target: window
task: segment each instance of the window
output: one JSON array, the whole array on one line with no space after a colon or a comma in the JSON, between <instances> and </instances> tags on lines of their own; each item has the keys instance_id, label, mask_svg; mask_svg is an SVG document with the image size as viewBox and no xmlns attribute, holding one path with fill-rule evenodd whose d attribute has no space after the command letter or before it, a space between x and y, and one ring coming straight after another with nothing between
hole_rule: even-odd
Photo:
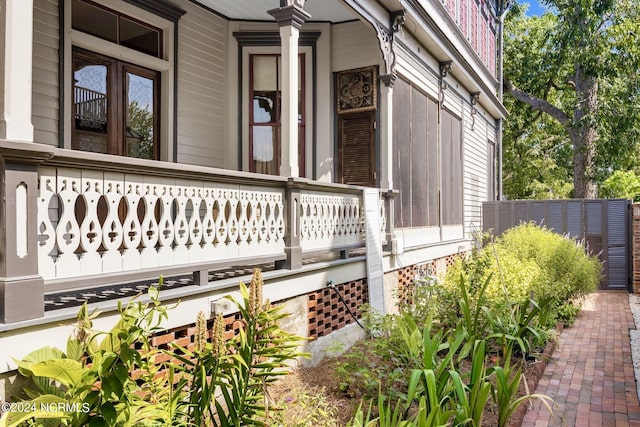
<instances>
[{"instance_id":1,"label":"window","mask_svg":"<svg viewBox=\"0 0 640 427\"><path fill-rule=\"evenodd\" d=\"M250 95L249 139L250 171L255 172L275 175L279 174L280 160L281 135L280 130L281 108L280 55L274 54L253 54L249 56L250 68ZM305 85L304 76L304 54L299 55L298 94L298 156L300 176L305 177L305 102L304 89Z\"/></svg>"},{"instance_id":2,"label":"window","mask_svg":"<svg viewBox=\"0 0 640 427\"><path fill-rule=\"evenodd\" d=\"M463 212L462 200L463 196L462 167L462 147L461 120L443 108L441 111L441 132L440 155L440 162L442 170L442 183L441 185L442 205L441 213L442 217L442 225L453 225L462 224L463 216Z\"/></svg>"},{"instance_id":3,"label":"window","mask_svg":"<svg viewBox=\"0 0 640 427\"><path fill-rule=\"evenodd\" d=\"M399 199L396 199L396 224L400 227L433 227L462 224L462 148L461 120L444 109L439 109L438 103L407 81L399 79L394 87L393 111L394 131L393 139L394 149L394 187L400 190Z\"/></svg>"},{"instance_id":4,"label":"window","mask_svg":"<svg viewBox=\"0 0 640 427\"><path fill-rule=\"evenodd\" d=\"M162 58L162 31L149 25L87 0L73 0L72 7L72 28L79 31L95 36L113 43L133 49L158 58Z\"/></svg>"},{"instance_id":5,"label":"window","mask_svg":"<svg viewBox=\"0 0 640 427\"><path fill-rule=\"evenodd\" d=\"M72 148L79 150L141 158L158 159L158 103L159 73L154 71L81 49L73 48L73 101Z\"/></svg>"},{"instance_id":6,"label":"window","mask_svg":"<svg viewBox=\"0 0 640 427\"><path fill-rule=\"evenodd\" d=\"M72 29L101 39L72 49L71 104L71 149L149 159L159 159L160 72L132 62L149 62L148 58L156 62L162 58L162 30L88 0L71 0ZM120 58L119 51L124 51L120 46L145 54L127 54L128 62ZM95 45L96 50L100 46L110 54L107 55L93 51ZM91 50L85 49L91 45Z\"/></svg>"}]
</instances>

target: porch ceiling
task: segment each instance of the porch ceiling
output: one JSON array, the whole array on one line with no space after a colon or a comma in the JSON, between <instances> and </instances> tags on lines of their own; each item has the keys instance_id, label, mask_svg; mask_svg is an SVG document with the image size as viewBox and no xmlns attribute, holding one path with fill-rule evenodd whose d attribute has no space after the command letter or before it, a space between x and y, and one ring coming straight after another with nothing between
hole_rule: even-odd
<instances>
[{"instance_id":1,"label":"porch ceiling","mask_svg":"<svg viewBox=\"0 0 640 427\"><path fill-rule=\"evenodd\" d=\"M271 21L275 19L266 11L279 7L279 0L193 0L206 7L215 11L229 19L238 20L248 20ZM347 21L357 19L357 16L342 2L338 0L307 0L303 8L312 16L311 21L338 22Z\"/></svg>"}]
</instances>

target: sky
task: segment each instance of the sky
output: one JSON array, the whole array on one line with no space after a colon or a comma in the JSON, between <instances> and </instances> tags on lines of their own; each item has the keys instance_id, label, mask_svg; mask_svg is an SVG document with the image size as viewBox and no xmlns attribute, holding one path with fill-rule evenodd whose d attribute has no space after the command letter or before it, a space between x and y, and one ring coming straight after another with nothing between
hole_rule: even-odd
<instances>
[{"instance_id":1,"label":"sky","mask_svg":"<svg viewBox=\"0 0 640 427\"><path fill-rule=\"evenodd\" d=\"M543 6L536 0L526 0L522 2L525 3L529 3L529 7L527 11L527 15L530 16L540 16L545 10L544 6Z\"/></svg>"}]
</instances>

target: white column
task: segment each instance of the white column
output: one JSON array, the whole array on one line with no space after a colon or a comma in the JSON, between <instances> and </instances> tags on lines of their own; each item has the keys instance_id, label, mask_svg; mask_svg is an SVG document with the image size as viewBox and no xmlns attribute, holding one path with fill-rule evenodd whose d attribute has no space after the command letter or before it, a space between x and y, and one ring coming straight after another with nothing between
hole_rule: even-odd
<instances>
[{"instance_id":1,"label":"white column","mask_svg":"<svg viewBox=\"0 0 640 427\"><path fill-rule=\"evenodd\" d=\"M297 3L285 6L267 12L274 16L280 28L282 69L281 79L282 83L281 108L281 151L280 176L299 177L298 152L298 46L299 32L302 25L310 16Z\"/></svg>"},{"instance_id":2,"label":"white column","mask_svg":"<svg viewBox=\"0 0 640 427\"><path fill-rule=\"evenodd\" d=\"M381 137L381 173L380 188L389 189L393 189L393 95L393 86L397 78L395 74L388 74L380 76L380 80L384 83L381 86L380 120L381 128L380 139Z\"/></svg>"},{"instance_id":3,"label":"white column","mask_svg":"<svg viewBox=\"0 0 640 427\"><path fill-rule=\"evenodd\" d=\"M33 33L33 0L0 0L0 23L3 27L0 31L0 97L2 101L0 105L0 139L33 142L32 107L32 55Z\"/></svg>"},{"instance_id":4,"label":"white column","mask_svg":"<svg viewBox=\"0 0 640 427\"><path fill-rule=\"evenodd\" d=\"M298 152L298 49L299 30L292 25L280 26L280 33L282 48L281 54L282 62L282 69L281 130L281 154L280 175L284 176L295 177L299 177Z\"/></svg>"}]
</instances>

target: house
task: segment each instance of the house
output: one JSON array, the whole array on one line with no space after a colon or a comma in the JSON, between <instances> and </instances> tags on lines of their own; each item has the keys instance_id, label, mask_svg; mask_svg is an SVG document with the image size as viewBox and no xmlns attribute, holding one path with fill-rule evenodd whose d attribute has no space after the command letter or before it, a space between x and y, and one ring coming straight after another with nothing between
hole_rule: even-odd
<instances>
[{"instance_id":1,"label":"house","mask_svg":"<svg viewBox=\"0 0 640 427\"><path fill-rule=\"evenodd\" d=\"M286 302L297 330L318 345L324 336L351 328L352 320L329 283L333 284L353 310L368 300L377 310L392 311L394 294L430 268L441 271L454 256L471 248L473 231L481 230L481 203L498 195L500 123L506 112L499 99L499 24L495 4L484 0L158 0L1 0L0 154L2 158L0 225L0 373L16 368L12 359L44 345L63 346L80 303L85 300L104 312L95 327L109 328L118 300L127 299L163 274L162 300L181 303L171 311L157 344L186 337L197 313L229 310L220 297L232 291L257 265L265 269L265 297Z\"/></svg>"}]
</instances>

